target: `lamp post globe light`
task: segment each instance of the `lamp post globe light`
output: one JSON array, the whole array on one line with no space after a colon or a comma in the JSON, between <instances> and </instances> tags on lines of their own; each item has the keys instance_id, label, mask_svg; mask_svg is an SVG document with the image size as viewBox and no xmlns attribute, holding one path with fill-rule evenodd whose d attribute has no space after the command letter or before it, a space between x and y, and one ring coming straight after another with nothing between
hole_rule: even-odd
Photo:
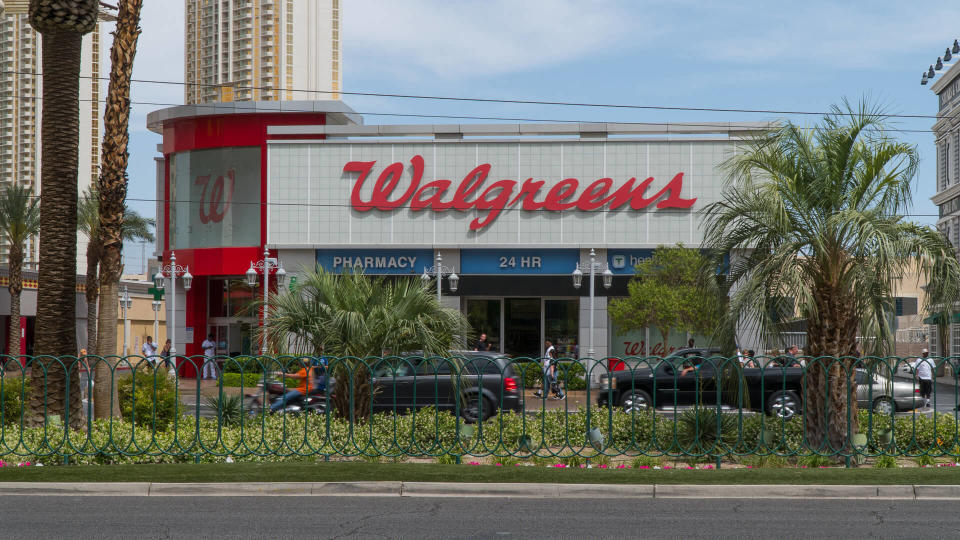
<instances>
[{"instance_id":1,"label":"lamp post globe light","mask_svg":"<svg viewBox=\"0 0 960 540\"><path fill-rule=\"evenodd\" d=\"M586 269L589 277L589 320L587 362L585 368L588 374L588 379L592 387L598 375L593 373L596 362L594 358L595 353L594 346L594 314L595 292L595 273L601 273L604 288L608 289L612 286L613 274L605 262L601 263L596 260L595 249L590 249L590 261L588 265L578 262L572 274L573 285L577 290L581 287Z\"/></svg>"},{"instance_id":2,"label":"lamp post globe light","mask_svg":"<svg viewBox=\"0 0 960 540\"><path fill-rule=\"evenodd\" d=\"M175 281L178 276L182 279L184 290L188 292L191 288L193 276L189 272L189 267L184 268L176 264L176 258L175 254L172 250L169 265L162 265L158 271L154 276L154 287L161 290L165 288L165 279L170 278L170 315L167 319L167 323L170 329L169 333L171 341L170 356L175 356L177 352L176 325L176 298Z\"/></svg>"},{"instance_id":3,"label":"lamp post globe light","mask_svg":"<svg viewBox=\"0 0 960 540\"><path fill-rule=\"evenodd\" d=\"M436 289L438 302L440 302L442 297L442 277L446 274L451 292L456 292L458 288L459 278L452 267L447 267L442 264L442 257L438 250L435 261L435 265L428 267L424 266L424 271L421 278L424 283L428 283L432 277L436 279Z\"/></svg>"},{"instance_id":4,"label":"lamp post globe light","mask_svg":"<svg viewBox=\"0 0 960 540\"><path fill-rule=\"evenodd\" d=\"M275 275L277 282L278 289L283 286L286 277L286 273L278 259L269 256L269 250L265 245L263 255L263 259L255 262L251 261L250 267L245 274L247 284L252 287L256 285L258 272L264 274L263 299L264 306L262 323L264 328L264 336L261 347L261 355L267 355L267 344L266 333L268 321L269 278L270 272L275 270Z\"/></svg>"},{"instance_id":5,"label":"lamp post globe light","mask_svg":"<svg viewBox=\"0 0 960 540\"><path fill-rule=\"evenodd\" d=\"M124 326L123 335L123 344L122 349L124 357L130 353L128 349L130 337L130 322L128 316L128 311L132 306L132 301L127 286L124 286L123 292L120 297L119 304L122 314Z\"/></svg>"}]
</instances>

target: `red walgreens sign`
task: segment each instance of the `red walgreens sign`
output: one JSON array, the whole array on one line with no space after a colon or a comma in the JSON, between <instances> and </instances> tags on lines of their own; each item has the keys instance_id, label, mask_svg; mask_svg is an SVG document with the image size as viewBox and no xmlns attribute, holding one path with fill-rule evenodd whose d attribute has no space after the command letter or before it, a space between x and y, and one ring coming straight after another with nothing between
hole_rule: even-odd
<instances>
[{"instance_id":1,"label":"red walgreens sign","mask_svg":"<svg viewBox=\"0 0 960 540\"><path fill-rule=\"evenodd\" d=\"M546 182L529 178L521 184L517 181L506 179L496 181L482 189L491 169L491 164L481 164L469 172L455 189L451 200L444 200L453 183L449 180L441 179L420 185L424 171L424 159L416 154L410 161L412 168L412 180L409 187L395 199L390 199L403 176L404 166L400 161L382 169L376 181L369 202L361 199L361 190L377 161L350 161L343 167L344 173L359 172L351 194L351 206L362 213L371 210L389 211L401 207L410 207L414 212L427 209L437 212L449 210L467 211L474 208L488 212L484 217L472 220L469 226L470 230L480 230L493 222L504 209L517 206L525 211L561 211L572 209L591 211L606 207L615 210L627 204L634 210L642 210L657 201L656 208L691 208L697 199L680 198L684 173L678 173L662 188L649 198L644 196L647 189L653 182L653 176L637 184L636 178L631 178L614 190L614 181L610 178L601 178L589 184L578 195L579 181L575 178L567 178L550 187L543 199L537 198Z\"/></svg>"}]
</instances>

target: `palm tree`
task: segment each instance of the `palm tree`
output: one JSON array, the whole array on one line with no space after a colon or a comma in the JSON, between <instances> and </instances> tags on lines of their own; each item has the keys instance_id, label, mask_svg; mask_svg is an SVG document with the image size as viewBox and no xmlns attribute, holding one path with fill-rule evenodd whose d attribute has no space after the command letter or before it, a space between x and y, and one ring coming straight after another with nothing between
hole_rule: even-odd
<instances>
[{"instance_id":1,"label":"palm tree","mask_svg":"<svg viewBox=\"0 0 960 540\"><path fill-rule=\"evenodd\" d=\"M117 21L111 52L111 69L104 118L104 137L102 147L102 166L97 188L99 202L98 211L99 222L98 233L101 251L99 284L103 298L112 299L100 306L97 343L100 354L113 354L116 349L117 334L114 326L117 319L118 306L116 301L122 269L122 250L125 233L132 230L131 226L125 226L128 154L131 74L140 30L139 25L142 0L120 0L118 7ZM108 415L110 390L115 384L95 384L95 416L100 417ZM110 381L111 373L105 362L98 362L95 371L95 380Z\"/></svg>"},{"instance_id":2,"label":"palm tree","mask_svg":"<svg viewBox=\"0 0 960 540\"><path fill-rule=\"evenodd\" d=\"M32 425L45 421L44 415L63 415L67 408L66 367L70 370L70 418L73 425L80 426L82 422L77 362L68 362L65 357L75 354L76 268L79 118L79 83L82 36L97 28L98 0L30 0L29 16L32 27L41 34L43 86L42 91L43 113L41 121L42 148L41 177L41 221L39 235L39 278L36 349L37 355L49 355L33 361L31 369L33 380L45 382L31 385L30 412L26 420Z\"/></svg>"},{"instance_id":3,"label":"palm tree","mask_svg":"<svg viewBox=\"0 0 960 540\"><path fill-rule=\"evenodd\" d=\"M910 188L918 163L916 148L889 137L883 113L864 103L855 108L845 101L843 109L834 106L817 127L808 130L788 122L751 142L726 162L729 183L720 201L706 207L705 245L735 257L729 278L734 291L729 302L730 317L742 327L757 328L764 336L776 330L770 308L784 298L793 298L807 325L807 356L841 358L810 361L805 373L805 443L818 451L838 452L848 447L856 428L856 413L852 372L858 335L874 337L864 344L879 353L889 349L892 333L887 323L895 280L912 264L918 264L928 287L928 305L940 311L960 298L960 266L950 242L936 230L904 220L902 215L910 210Z\"/></svg>"},{"instance_id":4,"label":"palm tree","mask_svg":"<svg viewBox=\"0 0 960 540\"><path fill-rule=\"evenodd\" d=\"M86 282L87 318L88 322L86 347L89 354L102 354L97 345L97 305L99 297L99 277L98 273L102 252L102 247L99 234L99 202L96 190L90 187L81 197L78 204L78 230L88 237L86 256L87 267ZM144 241L153 242L155 238L152 232L156 221L152 218L146 218L128 207L125 211L123 223L123 237L125 241ZM112 354L114 351L108 351L104 354Z\"/></svg>"},{"instance_id":5,"label":"palm tree","mask_svg":"<svg viewBox=\"0 0 960 540\"><path fill-rule=\"evenodd\" d=\"M293 291L273 295L267 308L269 327L260 327L260 338L268 340L273 350L286 351L297 355L325 353L338 358L331 368L336 379L332 403L341 417L368 417L370 410L371 396L370 377L365 358L379 357L388 351L397 354L412 351L422 351L424 355L446 355L467 337L469 326L465 316L459 311L443 307L437 299L433 288L414 278L394 280L381 277L369 277L360 273L337 275L319 269L302 276Z\"/></svg>"},{"instance_id":6,"label":"palm tree","mask_svg":"<svg viewBox=\"0 0 960 540\"><path fill-rule=\"evenodd\" d=\"M20 347L20 297L22 289L22 268L24 257L24 245L29 238L39 233L40 217L39 200L32 197L31 189L13 183L0 194L0 237L4 238L9 247L8 264L9 283L8 288L11 298L8 355L19 355Z\"/></svg>"}]
</instances>

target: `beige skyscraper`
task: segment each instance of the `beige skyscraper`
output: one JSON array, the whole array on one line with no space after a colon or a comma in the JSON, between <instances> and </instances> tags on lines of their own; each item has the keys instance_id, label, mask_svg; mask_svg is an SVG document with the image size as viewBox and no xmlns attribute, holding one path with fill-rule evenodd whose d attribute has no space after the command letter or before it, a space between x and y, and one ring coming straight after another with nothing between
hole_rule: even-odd
<instances>
[{"instance_id":1,"label":"beige skyscraper","mask_svg":"<svg viewBox=\"0 0 960 540\"><path fill-rule=\"evenodd\" d=\"M340 32L341 0L185 0L185 103L190 104L242 100L293 100L338 99L342 82Z\"/></svg>"},{"instance_id":2,"label":"beige skyscraper","mask_svg":"<svg viewBox=\"0 0 960 540\"><path fill-rule=\"evenodd\" d=\"M41 38L30 26L28 15L12 14L8 4L8 11L0 16L0 188L14 182L30 187L38 196L42 190L40 183L41 138L40 121L42 111ZM78 185L81 192L97 180L99 169L100 145L100 26L83 37L80 94ZM37 261L38 251L37 239L30 239L25 251L26 262L31 265ZM85 271L85 240L81 240L78 262L80 272ZM0 238L0 261L5 261L9 248Z\"/></svg>"}]
</instances>

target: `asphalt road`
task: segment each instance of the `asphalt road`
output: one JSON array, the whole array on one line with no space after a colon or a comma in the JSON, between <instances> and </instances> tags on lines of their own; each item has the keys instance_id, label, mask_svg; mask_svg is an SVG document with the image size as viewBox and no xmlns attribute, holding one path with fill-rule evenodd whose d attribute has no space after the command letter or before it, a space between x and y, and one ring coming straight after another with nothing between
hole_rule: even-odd
<instances>
[{"instance_id":1,"label":"asphalt road","mask_svg":"<svg viewBox=\"0 0 960 540\"><path fill-rule=\"evenodd\" d=\"M617 500L444 498L294 497L132 497L4 497L0 501L0 538L32 539L67 538L125 539L130 538L489 538L845 538L955 538L960 536L960 515L955 502L714 499Z\"/></svg>"}]
</instances>

